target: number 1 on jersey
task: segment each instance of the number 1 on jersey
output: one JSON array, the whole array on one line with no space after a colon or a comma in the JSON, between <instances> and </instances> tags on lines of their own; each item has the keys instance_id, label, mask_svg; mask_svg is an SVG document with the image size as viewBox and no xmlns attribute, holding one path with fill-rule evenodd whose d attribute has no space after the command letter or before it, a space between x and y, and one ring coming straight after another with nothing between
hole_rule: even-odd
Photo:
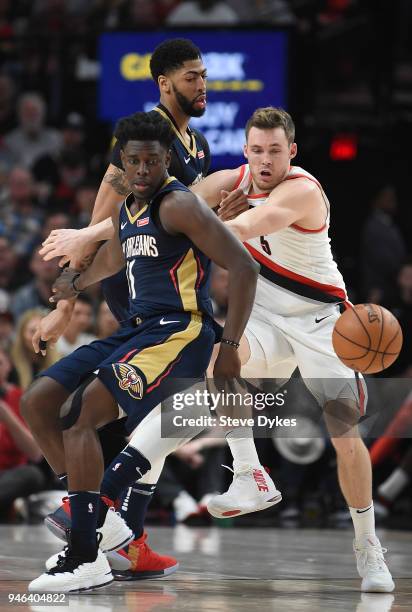
<instances>
[{"instance_id":1,"label":"number 1 on jersey","mask_svg":"<svg viewBox=\"0 0 412 612\"><path fill-rule=\"evenodd\" d=\"M135 284L135 280L133 274L133 267L135 263L135 260L130 261L126 262L126 274L128 283L129 291L129 292L131 299L135 299L136 297Z\"/></svg>"}]
</instances>

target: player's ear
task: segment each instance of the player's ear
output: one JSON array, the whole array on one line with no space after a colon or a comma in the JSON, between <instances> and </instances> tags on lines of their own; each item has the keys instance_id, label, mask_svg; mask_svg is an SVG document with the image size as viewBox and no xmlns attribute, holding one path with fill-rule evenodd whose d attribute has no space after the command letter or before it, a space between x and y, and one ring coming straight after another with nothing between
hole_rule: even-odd
<instances>
[{"instance_id":1,"label":"player's ear","mask_svg":"<svg viewBox=\"0 0 412 612\"><path fill-rule=\"evenodd\" d=\"M120 156L123 168L124 170L125 168L125 166L126 156L123 150L124 149L120 149Z\"/></svg>"},{"instance_id":2,"label":"player's ear","mask_svg":"<svg viewBox=\"0 0 412 612\"><path fill-rule=\"evenodd\" d=\"M170 82L168 78L164 75L160 75L158 78L158 83L159 89L161 93L169 94L171 90Z\"/></svg>"},{"instance_id":3,"label":"player's ear","mask_svg":"<svg viewBox=\"0 0 412 612\"><path fill-rule=\"evenodd\" d=\"M290 151L290 159L293 159L297 154L297 145L296 143L292 143Z\"/></svg>"},{"instance_id":4,"label":"player's ear","mask_svg":"<svg viewBox=\"0 0 412 612\"><path fill-rule=\"evenodd\" d=\"M247 148L247 143L245 143L243 149L243 153L245 158L248 159Z\"/></svg>"},{"instance_id":5,"label":"player's ear","mask_svg":"<svg viewBox=\"0 0 412 612\"><path fill-rule=\"evenodd\" d=\"M169 149L166 154L165 165L168 170L171 162L171 150Z\"/></svg>"}]
</instances>

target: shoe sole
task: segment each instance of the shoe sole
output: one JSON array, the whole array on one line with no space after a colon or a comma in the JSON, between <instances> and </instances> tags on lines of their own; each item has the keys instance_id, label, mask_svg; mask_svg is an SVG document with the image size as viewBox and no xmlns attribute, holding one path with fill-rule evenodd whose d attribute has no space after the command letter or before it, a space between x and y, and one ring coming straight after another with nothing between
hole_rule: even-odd
<instances>
[{"instance_id":1,"label":"shoe sole","mask_svg":"<svg viewBox=\"0 0 412 612\"><path fill-rule=\"evenodd\" d=\"M66 529L62 527L59 523L55 522L52 518L47 517L44 519L44 523L49 530L59 539L67 543ZM110 552L114 552L127 546L134 539L134 535L131 531L131 534L121 542L117 544L110 548L105 549L101 548L104 553Z\"/></svg>"},{"instance_id":2,"label":"shoe sole","mask_svg":"<svg viewBox=\"0 0 412 612\"><path fill-rule=\"evenodd\" d=\"M368 588L362 584L361 589L362 592L371 593L388 593L392 592L395 588L395 585L393 581L390 585L368 585Z\"/></svg>"},{"instance_id":3,"label":"shoe sole","mask_svg":"<svg viewBox=\"0 0 412 612\"><path fill-rule=\"evenodd\" d=\"M250 509L234 509L222 511L214 509L213 507L208 507L208 511L213 517L221 519L226 519L256 512L264 510L269 508L279 503L282 499L282 495L280 493L279 495L265 502L261 506Z\"/></svg>"},{"instance_id":4,"label":"shoe sole","mask_svg":"<svg viewBox=\"0 0 412 612\"><path fill-rule=\"evenodd\" d=\"M113 571L114 581L136 581L148 579L153 579L162 578L172 574L177 571L179 567L179 562L177 564L159 572L160 571L133 572L132 570L128 570L123 572L119 571Z\"/></svg>"}]
</instances>

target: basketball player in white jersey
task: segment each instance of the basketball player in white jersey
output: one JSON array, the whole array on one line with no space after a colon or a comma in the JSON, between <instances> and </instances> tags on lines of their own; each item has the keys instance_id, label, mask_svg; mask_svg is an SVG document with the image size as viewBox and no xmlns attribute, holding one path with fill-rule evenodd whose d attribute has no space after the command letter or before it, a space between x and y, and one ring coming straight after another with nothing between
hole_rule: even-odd
<instances>
[{"instance_id":1,"label":"basketball player in white jersey","mask_svg":"<svg viewBox=\"0 0 412 612\"><path fill-rule=\"evenodd\" d=\"M339 426L339 419L333 420L333 400L338 398L356 417L364 411L365 391L363 380L339 361L334 352L331 341L332 329L347 298L344 282L332 257L328 236L329 216L329 203L319 183L308 172L290 165L298 150L294 141L294 123L284 110L271 108L256 110L247 125L245 152L248 164L234 170L226 170L214 173L192 188L212 206L218 204L225 192L232 192L240 187L246 194L251 208L227 224L244 243L261 265L255 304L245 333L238 349L242 364L242 376L246 378L288 379L297 366L309 390L328 414L329 429ZM363 591L391 592L395 586L383 557L384 552L375 534L370 455L354 429L346 436L331 436L337 454L339 483L350 510L355 530L354 548ZM253 432L244 428L240 438L238 428L226 436L233 456L234 479L227 493L214 498L208 506L210 513L221 518L261 510L280 500L279 493L270 478L266 476L266 486L261 486L261 476L253 468L260 465L253 439ZM230 219L230 210L225 209L225 216ZM71 255L62 251L53 255ZM134 433L139 439L143 431Z\"/></svg>"},{"instance_id":2,"label":"basketball player in white jersey","mask_svg":"<svg viewBox=\"0 0 412 612\"><path fill-rule=\"evenodd\" d=\"M383 557L384 552L376 535L372 497L372 474L369 453L357 431L356 424L358 417L364 413L366 389L364 381L338 359L333 349L331 339L333 327L342 310L349 306L343 279L332 256L329 236L330 204L319 182L302 168L290 165L296 155L295 130L291 116L281 109L271 107L256 110L246 126L246 142L244 153L248 163L235 170L222 171L211 175L193 189L211 204L219 201L222 190L229 192L240 187L247 196L250 209L226 223L261 265L255 304L239 349L242 365L242 377L250 378L288 379L297 366L307 387L327 414L326 420L337 456L339 484L350 510L355 530L354 548L363 591L391 592L395 585ZM252 473L236 467L256 463L256 452L251 433L246 431L243 439L227 437L234 459L234 479L227 492L212 499L208 507L211 513L222 518L235 515L237 509L252 505L253 498L256 511L266 493L258 489Z\"/></svg>"}]
</instances>

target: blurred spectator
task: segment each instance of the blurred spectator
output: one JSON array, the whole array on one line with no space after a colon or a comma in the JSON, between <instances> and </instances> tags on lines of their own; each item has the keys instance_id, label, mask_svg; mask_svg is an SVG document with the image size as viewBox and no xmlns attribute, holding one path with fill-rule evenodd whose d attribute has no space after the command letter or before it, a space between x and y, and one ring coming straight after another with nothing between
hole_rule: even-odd
<instances>
[{"instance_id":1,"label":"blurred spectator","mask_svg":"<svg viewBox=\"0 0 412 612\"><path fill-rule=\"evenodd\" d=\"M212 271L210 287L214 317L219 320L224 320L227 314L228 300L228 271L212 263Z\"/></svg>"},{"instance_id":2,"label":"blurred spectator","mask_svg":"<svg viewBox=\"0 0 412 612\"><path fill-rule=\"evenodd\" d=\"M36 206L35 191L35 186L32 175L30 171L21 167L15 167L10 173L7 188L3 195L0 205L0 223L3 227L3 232L6 237L13 245L14 252L21 257L29 256L39 239L41 230L43 215Z\"/></svg>"},{"instance_id":3,"label":"blurred spectator","mask_svg":"<svg viewBox=\"0 0 412 612\"><path fill-rule=\"evenodd\" d=\"M15 273L17 262L17 258L10 242L5 236L0 236L0 288L4 290L10 290L16 288L16 277Z\"/></svg>"},{"instance_id":4,"label":"blurred spectator","mask_svg":"<svg viewBox=\"0 0 412 612\"><path fill-rule=\"evenodd\" d=\"M45 314L45 310L37 308L29 310L19 319L14 342L11 350L11 354L15 368L17 372L20 387L24 390L29 386L37 374L49 367L58 360L60 356L54 347L48 345L46 356L35 353L32 344L32 338L35 331L40 320Z\"/></svg>"},{"instance_id":5,"label":"blurred spectator","mask_svg":"<svg viewBox=\"0 0 412 612\"><path fill-rule=\"evenodd\" d=\"M15 94L15 87L13 82L9 76L3 73L0 77L0 134L2 135L16 127L17 123L17 119L14 102Z\"/></svg>"},{"instance_id":6,"label":"blurred spectator","mask_svg":"<svg viewBox=\"0 0 412 612\"><path fill-rule=\"evenodd\" d=\"M82 346L96 340L96 336L88 333L93 323L93 309L91 300L87 296L82 294L77 297L70 321L63 334L56 343L56 348L61 356L67 355Z\"/></svg>"},{"instance_id":7,"label":"blurred spectator","mask_svg":"<svg viewBox=\"0 0 412 612\"><path fill-rule=\"evenodd\" d=\"M86 180L79 184L76 190L73 205L73 212L77 217L77 225L79 228L87 226L90 222L93 208L99 187L95 182Z\"/></svg>"},{"instance_id":8,"label":"blurred spectator","mask_svg":"<svg viewBox=\"0 0 412 612\"><path fill-rule=\"evenodd\" d=\"M176 7L168 16L165 23L170 26L196 25L203 26L221 26L239 23L239 19L237 14L226 2L219 0L187 0Z\"/></svg>"},{"instance_id":9,"label":"blurred spectator","mask_svg":"<svg viewBox=\"0 0 412 612\"><path fill-rule=\"evenodd\" d=\"M20 415L19 406L22 390L18 387L7 382L11 369L11 363L7 353L0 349L0 513L3 519L7 517L7 513L15 499L19 497L25 497L41 490L46 486L46 479L41 469L35 465L29 465L29 461L36 463L40 462L42 458L40 450Z\"/></svg>"},{"instance_id":10,"label":"blurred spectator","mask_svg":"<svg viewBox=\"0 0 412 612\"><path fill-rule=\"evenodd\" d=\"M19 163L27 168L31 168L36 161L43 155L47 153L56 154L60 150L61 144L61 134L56 130L45 126L46 114L46 105L44 100L38 93L25 93L18 99L18 112L19 126L7 134L4 139L6 146Z\"/></svg>"},{"instance_id":11,"label":"blurred spectator","mask_svg":"<svg viewBox=\"0 0 412 612\"><path fill-rule=\"evenodd\" d=\"M376 498L374 498L375 511L379 517L386 518L390 513L395 502L404 490L410 484L412 475L412 446L410 441L408 447L398 467L393 470L386 480L379 485L377 489Z\"/></svg>"},{"instance_id":12,"label":"blurred spectator","mask_svg":"<svg viewBox=\"0 0 412 612\"><path fill-rule=\"evenodd\" d=\"M74 195L70 184L76 182L67 177L67 167L72 168L77 166L78 160L84 160L86 156L86 152L84 148L85 130L85 124L84 117L76 112L72 112L67 115L62 127L62 142L59 152L50 153L40 156L33 166L33 172L44 203L53 194L57 200L62 200L66 203L72 199ZM55 204L54 200L49 207L52 208Z\"/></svg>"},{"instance_id":13,"label":"blurred spectator","mask_svg":"<svg viewBox=\"0 0 412 612\"><path fill-rule=\"evenodd\" d=\"M106 302L102 301L100 305L98 310L96 326L97 330L97 335L99 339L103 339L112 335L119 329L119 323L110 310Z\"/></svg>"},{"instance_id":14,"label":"blurred spectator","mask_svg":"<svg viewBox=\"0 0 412 612\"><path fill-rule=\"evenodd\" d=\"M162 507L172 506L177 522L183 522L189 519L200 518L203 514L207 523L211 521L206 509L206 505L212 496L223 490L225 474L221 467L225 454L225 438L212 438L208 433L186 444L167 458L164 468L158 483L155 495L157 500L161 502Z\"/></svg>"},{"instance_id":15,"label":"blurred spectator","mask_svg":"<svg viewBox=\"0 0 412 612\"><path fill-rule=\"evenodd\" d=\"M72 205L74 200L77 187L84 181L88 171L87 166L86 156L80 152L70 151L66 151L60 156L58 165L59 177L59 182L52 196L51 200L50 209L55 205L68 207L68 210Z\"/></svg>"},{"instance_id":16,"label":"blurred spectator","mask_svg":"<svg viewBox=\"0 0 412 612\"><path fill-rule=\"evenodd\" d=\"M34 277L33 279L16 291L13 297L11 305L11 310L17 322L21 315L30 309L41 307L50 308L50 304L49 299L52 294L52 286L60 271L58 264L58 259L47 261L43 261L37 249L33 252L30 262L30 269Z\"/></svg>"},{"instance_id":17,"label":"blurred spectator","mask_svg":"<svg viewBox=\"0 0 412 612\"><path fill-rule=\"evenodd\" d=\"M372 210L366 222L363 230L361 255L363 271L363 288L366 300L374 303L391 302L396 294L396 277L406 253L405 242L399 229L394 220L398 205L395 189L392 185L386 185L377 195L372 202Z\"/></svg>"},{"instance_id":18,"label":"blurred spectator","mask_svg":"<svg viewBox=\"0 0 412 612\"><path fill-rule=\"evenodd\" d=\"M235 11L239 18L240 22L245 23L259 23L264 22L283 26L292 25L295 21L295 17L290 6L290 3L285 0L227 0L227 4Z\"/></svg>"},{"instance_id":19,"label":"blurred spectator","mask_svg":"<svg viewBox=\"0 0 412 612\"><path fill-rule=\"evenodd\" d=\"M122 8L119 15L119 28L130 29L146 27L155 27L161 25L160 17L156 0L129 0Z\"/></svg>"},{"instance_id":20,"label":"blurred spectator","mask_svg":"<svg viewBox=\"0 0 412 612\"><path fill-rule=\"evenodd\" d=\"M396 360L393 365L386 369L383 374L386 377L408 376L412 378L412 257L408 257L404 262L397 276L398 290L398 294L392 302L386 304L397 318L402 329L403 335L403 344L399 356Z\"/></svg>"},{"instance_id":21,"label":"blurred spectator","mask_svg":"<svg viewBox=\"0 0 412 612\"><path fill-rule=\"evenodd\" d=\"M8 294L3 290L0 289L0 349L8 351L10 348L12 342L14 329L14 319L9 307L9 302L10 302Z\"/></svg>"}]
</instances>

